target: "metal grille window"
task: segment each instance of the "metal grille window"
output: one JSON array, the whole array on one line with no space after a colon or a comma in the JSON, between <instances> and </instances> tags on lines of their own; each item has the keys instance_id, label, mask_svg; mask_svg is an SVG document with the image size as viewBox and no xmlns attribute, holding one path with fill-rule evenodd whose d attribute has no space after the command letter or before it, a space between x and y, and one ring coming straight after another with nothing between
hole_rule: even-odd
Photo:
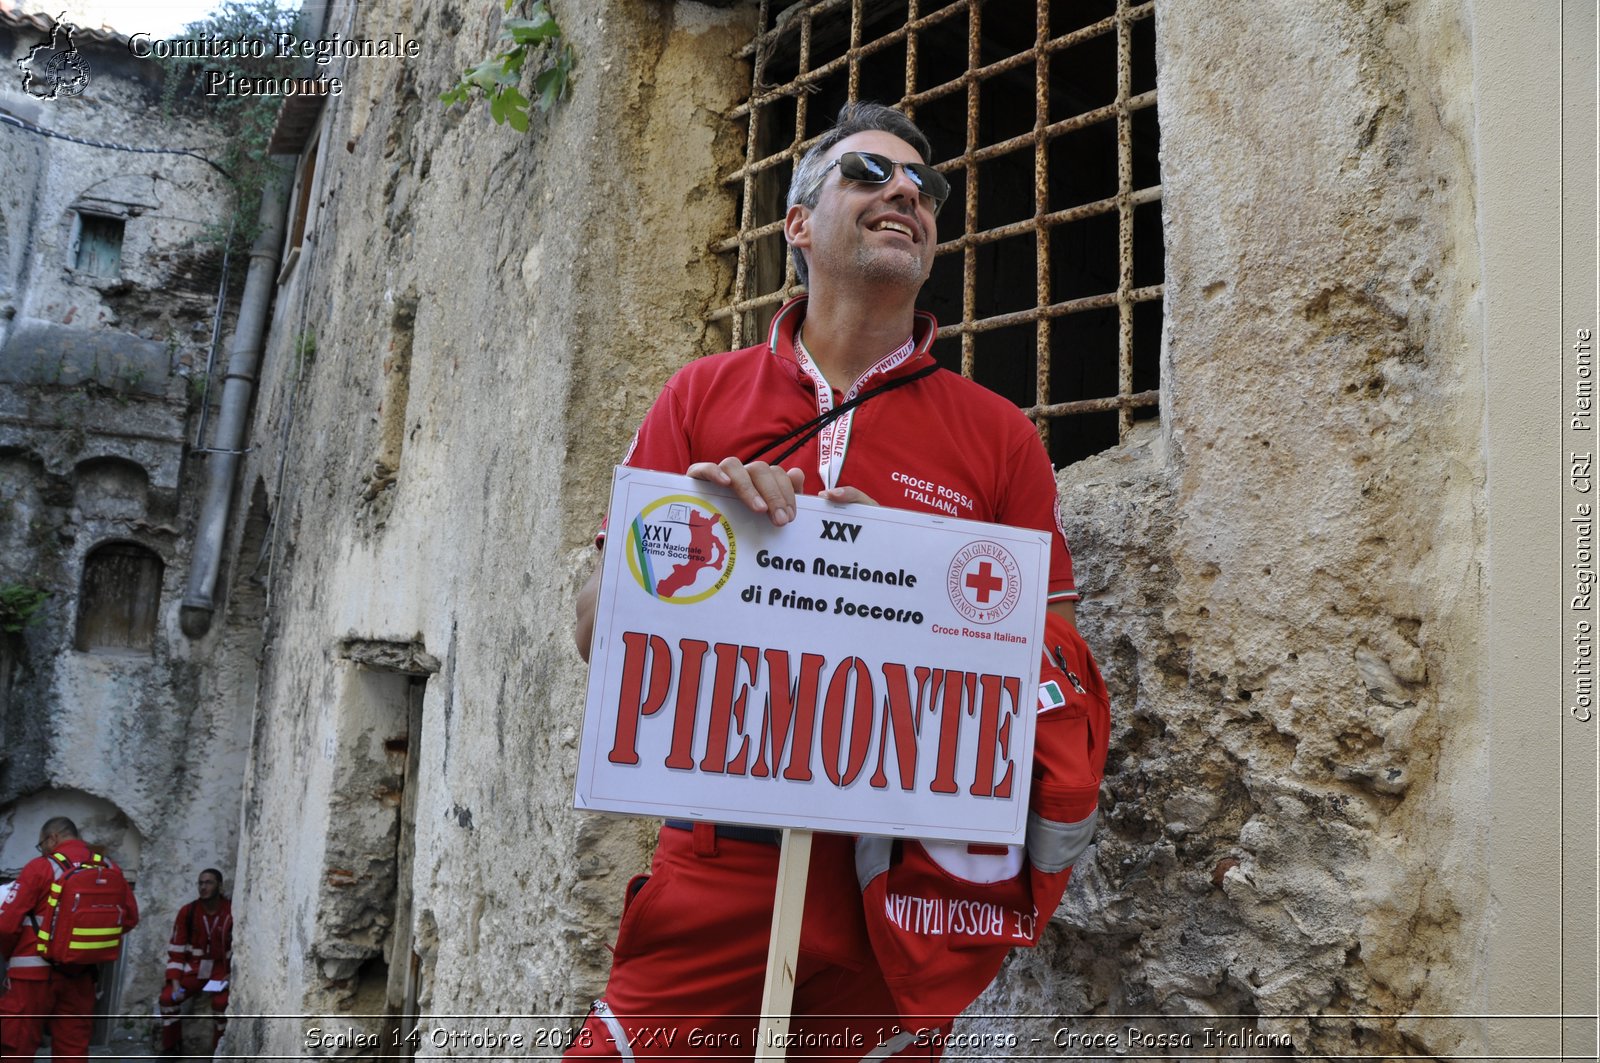
<instances>
[{"instance_id":1,"label":"metal grille window","mask_svg":"<svg viewBox=\"0 0 1600 1063\"><path fill-rule=\"evenodd\" d=\"M736 260L733 300L715 315L731 348L759 342L778 305L798 290L781 232L792 166L850 100L892 103L912 116L928 135L953 191L939 219L941 241L932 277L919 300L943 325L934 351L942 363L1010 398L1034 418L1058 466L1100 451L1125 438L1135 420L1157 413L1163 284L1153 0L1036 0L1035 4L968 0L762 0L759 33L741 55L754 66L753 94L731 116L746 123L745 163L725 179L740 193L740 231L717 248Z\"/></svg>"}]
</instances>

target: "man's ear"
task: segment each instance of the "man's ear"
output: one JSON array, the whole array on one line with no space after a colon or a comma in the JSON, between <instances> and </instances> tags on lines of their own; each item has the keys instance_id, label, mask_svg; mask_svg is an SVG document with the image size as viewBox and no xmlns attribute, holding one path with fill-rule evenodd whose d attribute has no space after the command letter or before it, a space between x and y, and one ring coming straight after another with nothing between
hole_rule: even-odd
<instances>
[{"instance_id":1,"label":"man's ear","mask_svg":"<svg viewBox=\"0 0 1600 1063\"><path fill-rule=\"evenodd\" d=\"M789 207L784 220L784 232L787 243L792 246L806 251L811 245L809 223L813 210L803 205L797 204Z\"/></svg>"}]
</instances>

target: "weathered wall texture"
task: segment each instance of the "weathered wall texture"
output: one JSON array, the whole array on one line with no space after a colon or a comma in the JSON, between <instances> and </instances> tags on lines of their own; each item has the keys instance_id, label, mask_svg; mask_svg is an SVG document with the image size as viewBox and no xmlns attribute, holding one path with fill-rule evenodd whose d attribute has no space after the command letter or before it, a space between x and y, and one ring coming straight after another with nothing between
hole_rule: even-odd
<instances>
[{"instance_id":1,"label":"weathered wall texture","mask_svg":"<svg viewBox=\"0 0 1600 1063\"><path fill-rule=\"evenodd\" d=\"M1331 1016L1216 1019L1217 1028L1286 1034L1301 1053L1457 1051L1473 1031L1433 1020L1348 1020L1334 1015L1475 1010L1475 956L1486 915L1471 839L1486 798L1474 775L1481 595L1476 559L1483 477L1471 153L1469 27L1454 4L1222 6L1165 0L1157 7L1167 265L1162 427L1061 474L1084 602L1081 621L1112 682L1117 723L1101 833L1043 947L1016 958L977 1011L1168 1015L1143 1028L1199 1037L1188 1016ZM570 811L582 675L566 631L613 463L669 369L705 347L704 311L727 283L707 244L731 230L733 201L714 181L741 149L722 113L745 91L735 52L752 11L624 1L558 7L579 59L572 96L525 136L489 124L481 108L442 111L433 96L489 45L494 5L387 2L333 14L341 33L375 37L400 30L427 43L418 62L345 62L346 93L325 112L312 242L279 295L248 482L270 512L270 623L241 844L240 1012L383 1011L389 919L407 920L391 878L415 847L412 913L424 1013L582 1012L601 982L624 881L643 867L650 827ZM299 1051L303 1025L236 1022L230 1051ZM418 764L414 830L394 794L408 755ZM419 734L407 725L411 684L425 681Z\"/></svg>"},{"instance_id":2,"label":"weathered wall texture","mask_svg":"<svg viewBox=\"0 0 1600 1063\"><path fill-rule=\"evenodd\" d=\"M404 752L418 758L414 916L423 1011L583 1012L599 982L622 884L643 862L647 826L574 815L569 806L583 682L568 632L572 595L587 573L612 466L668 370L702 349L706 308L727 283L707 245L733 222L733 201L714 180L734 163L741 143L720 114L736 101L747 73L731 57L752 12L644 2L562 6L558 14L579 58L570 97L525 135L490 124L482 106L444 110L438 91L488 50L501 15L496 5L390 3L334 8L331 27L362 37L401 31L424 42L423 56L406 64L359 58L335 67L346 91L325 113L311 240L277 298L248 479L262 481L270 514L271 620L241 845L238 1011L382 1012L394 863L405 832L391 794ZM394 647L414 646L437 662L426 678L420 734L409 734ZM239 1021L229 1033L229 1051L299 1052L304 1024Z\"/></svg>"},{"instance_id":3,"label":"weathered wall texture","mask_svg":"<svg viewBox=\"0 0 1600 1063\"><path fill-rule=\"evenodd\" d=\"M249 584L233 597L237 609L207 642L193 644L178 632L178 603L186 573L198 475L191 442L214 311L220 250L199 238L228 217L233 192L221 175L199 158L108 150L3 125L0 134L0 389L0 584L21 584L51 593L34 627L6 640L0 655L14 657L0 702L0 871L13 873L27 860L43 820L54 814L80 815L80 828L136 876L145 919L125 953L120 1004L131 1013L148 1013L164 977L168 935L177 906L194 896L194 875L209 864L231 872L255 671L252 654L260 619ZM73 41L88 63L91 78L82 95L50 101L29 97L12 74L0 79L0 108L35 125L70 136L139 147L186 147L213 152L221 134L204 121L178 121L159 113L160 71L129 56L125 38L86 31ZM154 553L162 562L153 638L149 648L78 650L74 645L86 559L107 543L133 543ZM80 212L119 217L125 224L119 269L101 277L76 268L72 242ZM6 69L46 37L44 22L0 14L0 48Z\"/></svg>"},{"instance_id":4,"label":"weathered wall texture","mask_svg":"<svg viewBox=\"0 0 1600 1063\"><path fill-rule=\"evenodd\" d=\"M1478 839L1486 797L1477 787L1476 646L1480 644L1481 358L1471 326L1476 276L1468 30L1455 4L1309 6L1285 3L1266 11L1171 3L1157 6L1167 278L1162 433L1063 471L1064 506L1086 596L1082 625L1109 668L1117 721L1104 821L1092 866L1079 868L1051 947L1016 963L984 1003L996 1011L1047 1001L1060 1013L1104 1010L1182 1015L1330 1015L1137 1025L1201 1037L1201 1027L1289 1034L1297 1050L1335 1053L1448 1052L1473 1031L1461 1022L1347 1020L1338 1014L1474 1012L1479 973L1473 959L1485 912Z\"/></svg>"}]
</instances>

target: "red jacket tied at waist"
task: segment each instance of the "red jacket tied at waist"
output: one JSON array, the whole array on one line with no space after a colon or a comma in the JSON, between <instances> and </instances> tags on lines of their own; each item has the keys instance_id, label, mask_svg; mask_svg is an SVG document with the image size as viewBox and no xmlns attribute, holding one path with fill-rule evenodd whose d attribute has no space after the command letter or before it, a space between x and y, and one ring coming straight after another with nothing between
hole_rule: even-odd
<instances>
[{"instance_id":1,"label":"red jacket tied at waist","mask_svg":"<svg viewBox=\"0 0 1600 1063\"><path fill-rule=\"evenodd\" d=\"M1047 614L1026 846L1003 847L865 837L857 841L856 857L869 938L901 1016L920 1027L936 1027L958 1015L989 985L1012 946L1035 946L1062 897L1073 865L1091 841L1111 726L1106 686L1081 636L1064 618Z\"/></svg>"}]
</instances>

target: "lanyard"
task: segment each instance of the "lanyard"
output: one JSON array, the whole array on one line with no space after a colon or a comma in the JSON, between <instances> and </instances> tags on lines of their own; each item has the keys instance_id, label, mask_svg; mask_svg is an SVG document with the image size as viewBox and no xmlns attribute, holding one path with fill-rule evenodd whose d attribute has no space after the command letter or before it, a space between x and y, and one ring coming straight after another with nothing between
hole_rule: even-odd
<instances>
[{"instance_id":1,"label":"lanyard","mask_svg":"<svg viewBox=\"0 0 1600 1063\"><path fill-rule=\"evenodd\" d=\"M933 364L863 392L797 427L752 455L745 463L756 461L769 452L787 443L794 442L774 458L768 464L779 465L832 423L871 399L899 387L928 376L939 370L940 366ZM826 487L834 486L830 470L824 469L822 478ZM842 446L838 455L840 465L843 457Z\"/></svg>"},{"instance_id":2,"label":"lanyard","mask_svg":"<svg viewBox=\"0 0 1600 1063\"><path fill-rule=\"evenodd\" d=\"M820 413L755 453L748 461L754 461L775 449L791 444L769 462L778 466L814 438L818 438L818 473L824 490L837 486L850 440L854 410L872 398L935 372L940 367L931 365L857 394L858 381L838 406L833 406L833 389L816 366L797 331L794 341L797 362L811 380ZM881 359L864 374L862 379L893 370L914 355L916 340L912 335L901 346Z\"/></svg>"}]
</instances>

